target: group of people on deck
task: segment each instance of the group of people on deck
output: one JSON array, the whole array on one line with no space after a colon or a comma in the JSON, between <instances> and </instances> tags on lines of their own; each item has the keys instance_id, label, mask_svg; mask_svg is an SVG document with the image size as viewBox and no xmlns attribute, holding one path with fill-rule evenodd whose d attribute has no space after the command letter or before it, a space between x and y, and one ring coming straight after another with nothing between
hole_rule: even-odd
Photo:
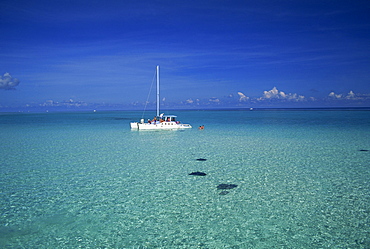
<instances>
[{"instance_id":1,"label":"group of people on deck","mask_svg":"<svg viewBox=\"0 0 370 249\"><path fill-rule=\"evenodd\" d=\"M177 123L175 124L177 124L181 123L179 121L175 121L175 119L173 116L171 121L171 117L168 117L162 118L162 114L159 118L159 121L157 120L157 116L155 116L152 120L148 119L148 124L157 124L158 121L159 123L166 122L170 122L172 121ZM199 130L203 130L204 129L204 125L202 125L198 127Z\"/></svg>"},{"instance_id":2,"label":"group of people on deck","mask_svg":"<svg viewBox=\"0 0 370 249\"><path fill-rule=\"evenodd\" d=\"M154 124L158 123L157 122L157 117L154 117L153 120L148 119L148 123L151 124L153 123ZM169 122L171 121L170 117L167 117L167 120L165 120L161 118L159 120L160 123L165 122ZM176 120L171 120L174 121ZM178 123L177 121L176 123Z\"/></svg>"}]
</instances>

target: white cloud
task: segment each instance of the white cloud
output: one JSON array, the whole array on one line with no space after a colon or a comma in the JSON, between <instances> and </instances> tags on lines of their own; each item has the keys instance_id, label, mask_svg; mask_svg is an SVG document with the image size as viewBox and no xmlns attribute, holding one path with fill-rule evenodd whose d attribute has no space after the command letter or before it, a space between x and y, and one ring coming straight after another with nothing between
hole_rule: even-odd
<instances>
[{"instance_id":1,"label":"white cloud","mask_svg":"<svg viewBox=\"0 0 370 249\"><path fill-rule=\"evenodd\" d=\"M268 91L264 91L263 94L264 95L256 100L262 101L266 100L270 100L274 99L274 100L278 99L278 100L297 101L305 101L305 96L296 94L295 92L294 94L290 93L286 94L285 92L279 91L275 86L274 88Z\"/></svg>"},{"instance_id":2,"label":"white cloud","mask_svg":"<svg viewBox=\"0 0 370 249\"><path fill-rule=\"evenodd\" d=\"M221 101L218 99L219 98L213 97L209 99L209 102L219 103Z\"/></svg>"},{"instance_id":3,"label":"white cloud","mask_svg":"<svg viewBox=\"0 0 370 249\"><path fill-rule=\"evenodd\" d=\"M284 92L280 92L279 94L282 98L286 98L287 97L285 93Z\"/></svg>"},{"instance_id":4,"label":"white cloud","mask_svg":"<svg viewBox=\"0 0 370 249\"><path fill-rule=\"evenodd\" d=\"M351 91L347 94L346 99L355 99L356 97L355 93L352 91Z\"/></svg>"},{"instance_id":5,"label":"white cloud","mask_svg":"<svg viewBox=\"0 0 370 249\"><path fill-rule=\"evenodd\" d=\"M88 104L82 101L76 101L72 99L70 99L62 102L58 102L53 100L48 100L41 104L40 105L40 106L47 107L84 107L88 106Z\"/></svg>"},{"instance_id":6,"label":"white cloud","mask_svg":"<svg viewBox=\"0 0 370 249\"><path fill-rule=\"evenodd\" d=\"M279 98L279 92L275 86L272 90L268 91L264 91L263 96L262 98L269 99L275 98Z\"/></svg>"},{"instance_id":7,"label":"white cloud","mask_svg":"<svg viewBox=\"0 0 370 249\"><path fill-rule=\"evenodd\" d=\"M331 92L331 94L330 92L328 96L331 98L338 99L342 98L342 94L336 94L333 92Z\"/></svg>"},{"instance_id":8,"label":"white cloud","mask_svg":"<svg viewBox=\"0 0 370 249\"><path fill-rule=\"evenodd\" d=\"M332 92L328 95L329 99L334 100L368 100L369 98L370 97L366 94L355 94L352 90L346 94L337 94L334 92Z\"/></svg>"},{"instance_id":9,"label":"white cloud","mask_svg":"<svg viewBox=\"0 0 370 249\"><path fill-rule=\"evenodd\" d=\"M16 78L14 78L8 73L6 73L2 76L0 76L0 89L10 90L14 90L17 85L18 85L20 81Z\"/></svg>"},{"instance_id":10,"label":"white cloud","mask_svg":"<svg viewBox=\"0 0 370 249\"><path fill-rule=\"evenodd\" d=\"M248 97L244 94L241 92L236 93L239 95L239 102L244 102L249 100L249 97Z\"/></svg>"}]
</instances>

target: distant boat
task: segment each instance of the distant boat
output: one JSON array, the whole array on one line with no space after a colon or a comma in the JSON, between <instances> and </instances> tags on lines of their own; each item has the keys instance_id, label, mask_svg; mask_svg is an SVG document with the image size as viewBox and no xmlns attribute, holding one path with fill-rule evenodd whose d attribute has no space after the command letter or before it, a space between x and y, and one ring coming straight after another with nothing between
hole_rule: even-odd
<instances>
[{"instance_id":1,"label":"distant boat","mask_svg":"<svg viewBox=\"0 0 370 249\"><path fill-rule=\"evenodd\" d=\"M156 69L157 90L156 107L156 115L153 119L146 122L142 119L138 122L132 122L130 123L131 129L146 130L168 130L181 129L191 128L193 127L189 124L183 124L175 119L178 117L174 115L165 115L164 113L160 114L160 102L159 98L160 94L159 87L160 87L159 78L159 66L157 66Z\"/></svg>"}]
</instances>

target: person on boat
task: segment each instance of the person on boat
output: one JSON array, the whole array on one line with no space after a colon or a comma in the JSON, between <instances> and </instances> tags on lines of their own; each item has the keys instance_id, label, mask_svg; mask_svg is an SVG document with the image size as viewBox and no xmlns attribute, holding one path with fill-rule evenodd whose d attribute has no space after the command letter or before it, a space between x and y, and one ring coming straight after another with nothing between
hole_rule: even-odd
<instances>
[{"instance_id":1,"label":"person on boat","mask_svg":"<svg viewBox=\"0 0 370 249\"><path fill-rule=\"evenodd\" d=\"M149 119L148 118L148 123L151 124L151 120Z\"/></svg>"},{"instance_id":2,"label":"person on boat","mask_svg":"<svg viewBox=\"0 0 370 249\"><path fill-rule=\"evenodd\" d=\"M156 124L157 118L155 116L152 121L155 125Z\"/></svg>"},{"instance_id":3,"label":"person on boat","mask_svg":"<svg viewBox=\"0 0 370 249\"><path fill-rule=\"evenodd\" d=\"M203 130L204 129L204 125L200 125L202 126L199 126L199 130Z\"/></svg>"}]
</instances>

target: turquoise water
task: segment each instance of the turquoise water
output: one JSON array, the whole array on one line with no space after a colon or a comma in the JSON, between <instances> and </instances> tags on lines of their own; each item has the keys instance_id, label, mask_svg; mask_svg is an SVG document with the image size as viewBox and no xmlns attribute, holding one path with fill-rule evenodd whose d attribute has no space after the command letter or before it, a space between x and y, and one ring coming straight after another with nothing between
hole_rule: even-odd
<instances>
[{"instance_id":1,"label":"turquoise water","mask_svg":"<svg viewBox=\"0 0 370 249\"><path fill-rule=\"evenodd\" d=\"M129 122L140 120L142 112L60 113L30 114L0 114L0 248L370 248L370 111L362 110L256 110L252 111L174 111L183 122L192 124L194 128L181 131L130 131ZM216 187L222 183L239 185L224 196ZM206 172L206 176L187 175L194 171ZM205 125L204 131L196 128L201 125ZM207 161L196 161L200 157Z\"/></svg>"}]
</instances>

